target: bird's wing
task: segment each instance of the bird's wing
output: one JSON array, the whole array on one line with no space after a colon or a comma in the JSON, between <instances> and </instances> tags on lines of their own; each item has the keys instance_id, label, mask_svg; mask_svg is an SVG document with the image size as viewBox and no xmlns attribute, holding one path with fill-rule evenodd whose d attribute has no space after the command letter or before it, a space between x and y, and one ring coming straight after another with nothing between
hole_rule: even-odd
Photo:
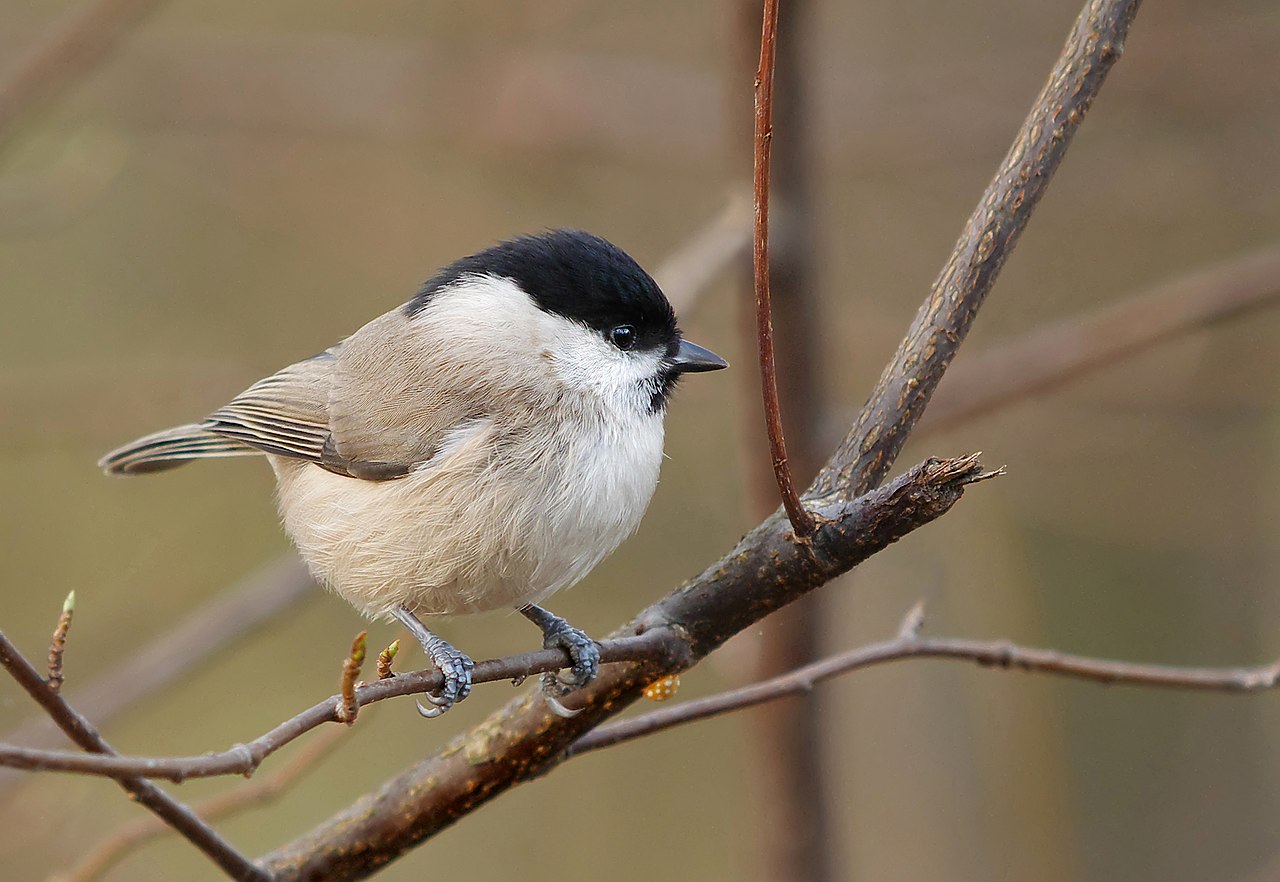
<instances>
[{"instance_id":1,"label":"bird's wing","mask_svg":"<svg viewBox=\"0 0 1280 882\"><path fill-rule=\"evenodd\" d=\"M414 322L400 309L372 321L337 348L328 401L329 437L326 466L360 478L383 479L404 475L415 465L426 461L437 453L448 432L487 415L493 392L469 365L470 357L454 361L459 341L444 339L439 328L424 322Z\"/></svg>"},{"instance_id":2,"label":"bird's wing","mask_svg":"<svg viewBox=\"0 0 1280 882\"><path fill-rule=\"evenodd\" d=\"M202 426L212 433L269 453L307 460L336 473L369 480L386 480L404 476L416 465L429 460L438 450L448 431L487 415L487 387L462 360L449 364L450 341L432 338L440 333L424 323L413 323L401 309L377 318L341 343L315 357L290 366L257 383L210 416Z\"/></svg>"},{"instance_id":3,"label":"bird's wing","mask_svg":"<svg viewBox=\"0 0 1280 882\"><path fill-rule=\"evenodd\" d=\"M203 425L208 431L269 453L321 462L329 432L327 405L333 369L336 361L333 349L309 359L291 365L253 385L207 418Z\"/></svg>"}]
</instances>

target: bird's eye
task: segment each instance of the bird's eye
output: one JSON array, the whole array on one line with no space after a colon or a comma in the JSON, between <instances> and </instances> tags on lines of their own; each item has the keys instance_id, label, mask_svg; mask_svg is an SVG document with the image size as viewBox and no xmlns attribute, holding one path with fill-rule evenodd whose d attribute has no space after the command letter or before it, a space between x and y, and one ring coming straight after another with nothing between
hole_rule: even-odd
<instances>
[{"instance_id":1,"label":"bird's eye","mask_svg":"<svg viewBox=\"0 0 1280 882\"><path fill-rule=\"evenodd\" d=\"M621 325L614 328L610 333L610 340L617 348L623 351L630 351L635 345L637 336L636 329L630 325Z\"/></svg>"}]
</instances>

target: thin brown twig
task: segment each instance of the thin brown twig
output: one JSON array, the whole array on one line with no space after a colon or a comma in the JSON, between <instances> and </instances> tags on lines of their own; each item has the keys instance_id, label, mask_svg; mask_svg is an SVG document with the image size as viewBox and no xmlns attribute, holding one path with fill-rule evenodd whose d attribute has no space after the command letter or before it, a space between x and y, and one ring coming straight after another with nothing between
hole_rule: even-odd
<instances>
[{"instance_id":1,"label":"thin brown twig","mask_svg":"<svg viewBox=\"0 0 1280 882\"><path fill-rule=\"evenodd\" d=\"M356 721L359 709L359 705L356 699L356 685L366 654L367 631L361 631L353 640L351 650L343 664L339 695L334 707L337 720L349 726Z\"/></svg>"},{"instance_id":2,"label":"thin brown twig","mask_svg":"<svg viewBox=\"0 0 1280 882\"><path fill-rule=\"evenodd\" d=\"M314 581L296 555L284 555L249 575L130 653L113 667L86 684L69 687L67 699L82 714L102 726L143 699L179 681L196 666L233 642L252 634L300 602L303 598L318 595ZM45 715L39 715L0 736L1 741L33 747L53 747L63 742L57 726ZM0 769L0 790L24 779L17 770Z\"/></svg>"},{"instance_id":3,"label":"thin brown twig","mask_svg":"<svg viewBox=\"0 0 1280 882\"><path fill-rule=\"evenodd\" d=\"M132 798L144 805L202 851L233 879L249 882L270 882L270 875L239 852L185 805L145 778L137 776L120 777L118 782ZM115 751L90 722L79 714L58 694L49 689L43 678L31 663L0 630L0 663L73 741L91 754L106 758L116 757Z\"/></svg>"},{"instance_id":4,"label":"thin brown twig","mask_svg":"<svg viewBox=\"0 0 1280 882\"><path fill-rule=\"evenodd\" d=\"M64 602L58 622L51 638L48 656L48 665L46 681L50 690L55 693L60 693L64 681L63 664L66 642L74 612L75 600L75 592L71 590Z\"/></svg>"},{"instance_id":5,"label":"thin brown twig","mask_svg":"<svg viewBox=\"0 0 1280 882\"><path fill-rule=\"evenodd\" d=\"M759 360L763 400L773 468L785 510L797 539L809 538L817 528L816 520L804 506L794 485L787 456L777 386L769 283L768 228L770 165L771 161L773 88L776 52L778 0L765 0L762 28L760 61L755 80L753 273L755 294Z\"/></svg>"},{"instance_id":6,"label":"thin brown twig","mask_svg":"<svg viewBox=\"0 0 1280 882\"><path fill-rule=\"evenodd\" d=\"M398 639L393 641L378 654L376 665L377 675L379 680L384 680L395 676L392 666L395 658L399 650L400 641Z\"/></svg>"},{"instance_id":7,"label":"thin brown twig","mask_svg":"<svg viewBox=\"0 0 1280 882\"><path fill-rule=\"evenodd\" d=\"M831 447L823 442L824 394L817 342L825 329L816 278L816 251L820 246L813 197L817 173L813 147L812 80L809 70L816 10L811 0L786 0L786 21L777 34L772 126L784 136L770 144L768 276L774 363L779 399L786 402L786 455L792 479L802 486L813 477ZM749 793L765 810L749 812L757 828L750 832L760 877L789 882L832 882L843 877L828 790L831 781L822 729L815 701L761 706L746 725L755 770ZM756 635L743 637L725 662L739 686L811 663L822 655L821 607L830 597L821 593L797 602L786 616L775 617ZM734 0L730 68L733 161L753 157L754 110L751 93L758 64L763 18L762 0ZM779 506L779 491L768 434L758 431L764 420L759 370L740 373L742 390L758 404L745 409L741 425L742 467L750 520L759 522ZM746 351L759 350L755 310L743 309L739 318ZM742 281L753 302L752 256L744 251Z\"/></svg>"},{"instance_id":8,"label":"thin brown twig","mask_svg":"<svg viewBox=\"0 0 1280 882\"><path fill-rule=\"evenodd\" d=\"M301 778L311 771L340 744L346 732L345 728L333 727L322 732L269 777L227 791L192 805L192 810L206 822L221 820L251 808L270 803L284 794ZM152 840L173 830L157 817L146 816L123 826L91 849L72 867L54 877L55 882L91 882L116 865L132 851Z\"/></svg>"},{"instance_id":9,"label":"thin brown twig","mask_svg":"<svg viewBox=\"0 0 1280 882\"><path fill-rule=\"evenodd\" d=\"M987 641L957 638L929 638L918 636L921 620L913 607L894 639L859 647L768 680L683 703L604 726L587 733L568 750L574 756L638 738L679 725L773 701L783 697L810 693L818 682L870 666L909 659L930 658L969 661L986 668L1051 674L1106 684L1123 684L1180 689L1245 693L1274 689L1280 681L1280 660L1256 667L1193 667L1135 663L1069 654L1047 649L1024 647L1004 640Z\"/></svg>"},{"instance_id":10,"label":"thin brown twig","mask_svg":"<svg viewBox=\"0 0 1280 882\"><path fill-rule=\"evenodd\" d=\"M309 731L327 723L343 721L339 715L344 696L337 694L316 704L248 743L238 744L225 751L178 757L138 757L100 754L88 755L71 751L39 750L0 743L0 764L31 771L55 771L93 774L122 779L137 775L180 782L188 779L226 775L252 775L264 759ZM548 650L477 662L472 678L475 684L520 679L564 667L568 659L564 650ZM653 661L666 658L679 650L673 646L682 639L670 629L655 629L638 636L600 642L603 663ZM390 698L439 690L443 682L439 671L433 668L404 673L355 688L352 699L357 709Z\"/></svg>"}]
</instances>

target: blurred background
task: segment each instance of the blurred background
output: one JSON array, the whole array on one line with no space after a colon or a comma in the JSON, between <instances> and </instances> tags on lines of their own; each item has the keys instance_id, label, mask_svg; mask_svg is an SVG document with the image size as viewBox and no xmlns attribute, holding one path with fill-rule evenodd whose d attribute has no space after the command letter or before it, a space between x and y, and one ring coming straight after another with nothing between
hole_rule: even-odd
<instances>
[{"instance_id":1,"label":"blurred background","mask_svg":"<svg viewBox=\"0 0 1280 882\"><path fill-rule=\"evenodd\" d=\"M262 461L205 462L151 479L107 480L94 465L101 453L140 434L202 416L263 375L321 349L407 297L439 265L516 233L569 224L602 233L654 268L713 220L750 175L747 122L756 42L737 2L455 4L425 0L117 3L122 39L80 70L73 51L31 84L4 80L73 15L104 3L8 0L0 10L0 628L39 660L67 591L79 596L66 662L68 696L141 652L238 583L288 554ZM1088 654L1190 664L1249 664L1280 656L1280 310L1260 311L1170 340L1070 383L913 440L895 472L928 455L981 450L1010 476L975 489L951 513L824 590L815 644L830 651L889 636L908 606L927 600L930 634L1004 638ZM908 662L826 683L808 704L821 750L812 806L827 879L1280 880L1280 706L1276 698L1110 688L939 662ZM854 4L784 2L785 69L777 135L784 204L810 292L798 326L817 381L783 407L824 456L874 384L1043 82L1079 7L1077 0L957 4L926 0ZM1280 7L1268 0L1146 3L1117 66L965 345L956 367L1034 331L1280 239ZM590 755L507 795L384 870L378 879L785 879L767 845L775 772L793 759L785 743L762 748L750 716L740 713ZM730 357L736 370L686 382L672 408L662 485L639 534L552 609L599 635L713 561L754 522L761 459L742 433L758 429L739 265L683 310L688 336ZM236 625L217 653L180 670L171 686L94 714L122 752L185 755L243 742L333 691L350 638L366 624L341 600L307 589L255 627ZM217 825L252 856L297 836L488 713L509 694L487 686L443 720L423 722L405 700L370 708L333 752L274 803ZM141 811L102 778L0 776L0 864L9 880L41 880L67 867ZM759 668L758 640L797 623L790 609L684 677L681 699L729 687ZM172 836L134 851L102 879L217 879L211 863ZM530 649L537 635L521 618L496 615L447 623L443 633L478 659ZM39 716L16 686L0 678L0 738ZM222 780L184 783L177 794L194 801L244 783ZM397 630L374 624L369 643L384 646ZM260 776L286 763L306 741L268 762Z\"/></svg>"}]
</instances>

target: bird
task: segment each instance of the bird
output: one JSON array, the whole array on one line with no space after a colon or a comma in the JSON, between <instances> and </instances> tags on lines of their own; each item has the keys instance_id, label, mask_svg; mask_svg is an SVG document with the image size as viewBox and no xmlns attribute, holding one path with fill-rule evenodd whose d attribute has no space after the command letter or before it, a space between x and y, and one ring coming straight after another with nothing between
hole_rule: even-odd
<instances>
[{"instance_id":1,"label":"bird","mask_svg":"<svg viewBox=\"0 0 1280 882\"><path fill-rule=\"evenodd\" d=\"M597 677L600 647L584 632L540 605L551 595L580 581L636 529L656 489L663 454L664 418L677 381L685 374L725 369L726 360L683 337L673 307L652 277L622 249L600 237L571 228L515 237L455 261L427 280L407 302L374 319L334 346L262 379L200 421L146 435L105 455L98 464L110 475L155 473L198 459L263 455L274 473L282 525L316 579L371 619L402 622L442 674L443 684L417 707L425 717L439 716L470 694L474 661L425 625L422 618L516 609L542 630L544 648L561 648L572 662L567 672L543 674L542 689L554 712L570 714L559 700Z\"/></svg>"}]
</instances>

